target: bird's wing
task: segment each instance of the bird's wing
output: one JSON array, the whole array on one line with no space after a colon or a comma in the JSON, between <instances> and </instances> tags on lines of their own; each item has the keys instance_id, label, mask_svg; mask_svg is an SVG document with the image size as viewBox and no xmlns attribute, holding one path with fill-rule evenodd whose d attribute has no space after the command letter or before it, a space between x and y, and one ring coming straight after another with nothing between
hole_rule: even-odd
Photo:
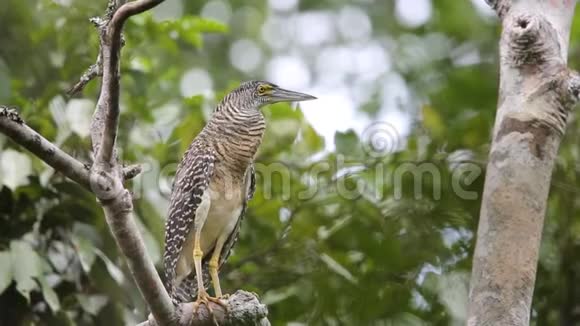
<instances>
[{"instance_id":1,"label":"bird's wing","mask_svg":"<svg viewBox=\"0 0 580 326\"><path fill-rule=\"evenodd\" d=\"M245 203L253 198L255 191L256 185L255 168L253 163L249 165L248 172L247 171L248 175L246 177L246 184L247 188L246 197L246 201Z\"/></svg>"},{"instance_id":2,"label":"bird's wing","mask_svg":"<svg viewBox=\"0 0 580 326\"><path fill-rule=\"evenodd\" d=\"M194 226L195 213L202 199L203 194L208 188L213 171L215 160L215 156L212 151L200 149L193 146L184 154L184 157L180 163L173 184L173 188L170 200L169 212L165 230L165 249L163 258L164 262L165 278L165 284L166 288L170 294L174 294L174 282L176 275L176 266L186 239L191 230Z\"/></svg>"}]
</instances>

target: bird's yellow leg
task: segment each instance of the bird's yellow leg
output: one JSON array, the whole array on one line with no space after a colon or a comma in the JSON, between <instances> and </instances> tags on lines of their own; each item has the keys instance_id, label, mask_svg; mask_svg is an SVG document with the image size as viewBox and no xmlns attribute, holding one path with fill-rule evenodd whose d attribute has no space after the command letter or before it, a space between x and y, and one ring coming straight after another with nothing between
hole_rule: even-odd
<instances>
[{"instance_id":1,"label":"bird's yellow leg","mask_svg":"<svg viewBox=\"0 0 580 326\"><path fill-rule=\"evenodd\" d=\"M194 243L194 249L193 253L194 263L198 288L198 297L195 303L195 308L196 312L201 304L205 304L212 315L214 314L209 304L210 301L220 305L226 310L228 305L217 298L210 297L205 289L203 279L202 267L202 263L203 253L200 246L200 232L196 232L196 237ZM210 272L211 270L211 260L210 262ZM218 289L219 287L219 280L218 282ZM220 291L220 297L221 295L221 289ZM217 270L216 275L217 277ZM213 274L212 279L213 281Z\"/></svg>"},{"instance_id":2,"label":"bird's yellow leg","mask_svg":"<svg viewBox=\"0 0 580 326\"><path fill-rule=\"evenodd\" d=\"M196 230L195 238L194 243L193 257L198 289L198 302L208 296L204 286L202 268L202 263L203 253L201 249L200 242L201 230Z\"/></svg>"},{"instance_id":3,"label":"bird's yellow leg","mask_svg":"<svg viewBox=\"0 0 580 326\"><path fill-rule=\"evenodd\" d=\"M198 290L198 297L194 304L194 310L196 314L201 304L205 304L212 318L215 325L219 325L216 319L212 309L209 303L214 298L210 298L205 289L203 280L202 265L203 252L202 252L200 244L201 228L197 228L195 236L193 254L194 262L194 266L196 275Z\"/></svg>"},{"instance_id":4,"label":"bird's yellow leg","mask_svg":"<svg viewBox=\"0 0 580 326\"><path fill-rule=\"evenodd\" d=\"M220 238L216 244L212 257L209 262L209 269L212 282L216 297L217 298L222 298L222 293L219 278L218 272L220 255L225 241L220 241Z\"/></svg>"}]
</instances>

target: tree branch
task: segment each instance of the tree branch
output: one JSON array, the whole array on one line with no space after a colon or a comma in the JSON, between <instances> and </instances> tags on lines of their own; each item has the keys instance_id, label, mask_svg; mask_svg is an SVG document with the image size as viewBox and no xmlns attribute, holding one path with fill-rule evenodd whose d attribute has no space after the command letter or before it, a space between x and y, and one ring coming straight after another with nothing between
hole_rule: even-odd
<instances>
[{"instance_id":1,"label":"tree branch","mask_svg":"<svg viewBox=\"0 0 580 326\"><path fill-rule=\"evenodd\" d=\"M132 16L149 10L165 0L139 0L126 3L116 10L111 19L101 32L101 54L103 62L103 73L101 94L97 106L99 111L103 106L107 109L102 109L102 113L104 121L102 121L103 127L102 132L97 153L97 160L106 163L110 163L113 158L113 151L117 133L119 115L120 67L120 52L122 44L121 35L123 26L127 19Z\"/></svg>"},{"instance_id":2,"label":"tree branch","mask_svg":"<svg viewBox=\"0 0 580 326\"><path fill-rule=\"evenodd\" d=\"M145 245L134 220L131 194L124 188L123 183L127 174L123 171L123 167L118 163L115 148L120 112L119 107L120 81L120 52L122 44L121 33L124 23L129 17L147 10L162 2L161 0L140 0L124 4L115 11L116 6L119 2L111 0L109 4L106 16L109 20L99 24L100 38L100 55L103 64L101 89L96 110L91 123L91 137L93 145L93 150L96 154L91 174L91 179L100 178L109 182L97 184L93 189L102 205L108 225L118 245L126 259L130 270L155 320L161 325L172 325L176 318L174 307L146 250Z\"/></svg>"},{"instance_id":3,"label":"tree branch","mask_svg":"<svg viewBox=\"0 0 580 326\"><path fill-rule=\"evenodd\" d=\"M123 176L124 180L129 180L134 178L142 172L142 166L138 164L133 164L135 165L130 165L123 168Z\"/></svg>"},{"instance_id":4,"label":"tree branch","mask_svg":"<svg viewBox=\"0 0 580 326\"><path fill-rule=\"evenodd\" d=\"M212 313L202 304L196 312L194 303L185 303L180 305L180 318L177 324L180 326L187 326L191 325L200 326L212 326L216 325L227 326L257 326L269 326L270 324L266 317L268 313L266 306L260 303L256 295L245 291L239 290L227 299L225 302L227 309L215 303L210 302ZM158 326L154 319L149 318L149 320L139 324L138 326Z\"/></svg>"},{"instance_id":5,"label":"tree branch","mask_svg":"<svg viewBox=\"0 0 580 326\"><path fill-rule=\"evenodd\" d=\"M0 132L10 137L13 141L22 146L38 157L53 168L79 184L90 190L89 168L85 165L61 150L28 126L25 123L18 114L15 109L9 109L8 107L0 105Z\"/></svg>"},{"instance_id":6,"label":"tree branch","mask_svg":"<svg viewBox=\"0 0 580 326\"><path fill-rule=\"evenodd\" d=\"M67 95L71 96L79 92L92 80L96 77L102 75L101 66L102 64L100 55L99 55L96 63L90 66L80 78L78 82L67 91Z\"/></svg>"}]
</instances>

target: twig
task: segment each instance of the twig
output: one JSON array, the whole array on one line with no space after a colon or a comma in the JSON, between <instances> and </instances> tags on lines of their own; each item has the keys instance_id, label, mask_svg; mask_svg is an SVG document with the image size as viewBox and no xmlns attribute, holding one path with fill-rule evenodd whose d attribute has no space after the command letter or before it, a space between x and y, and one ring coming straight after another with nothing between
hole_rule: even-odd
<instances>
[{"instance_id":1,"label":"twig","mask_svg":"<svg viewBox=\"0 0 580 326\"><path fill-rule=\"evenodd\" d=\"M0 105L0 132L6 135L14 141L28 150L53 168L72 180L80 184L90 190L89 171L84 164L80 162L63 151L25 124L16 111L17 110Z\"/></svg>"},{"instance_id":2,"label":"twig","mask_svg":"<svg viewBox=\"0 0 580 326\"><path fill-rule=\"evenodd\" d=\"M124 180L129 180L134 178L142 172L142 166L138 164L134 164L134 165L125 166L123 169L123 176Z\"/></svg>"},{"instance_id":3,"label":"twig","mask_svg":"<svg viewBox=\"0 0 580 326\"><path fill-rule=\"evenodd\" d=\"M78 82L66 92L70 96L71 96L79 92L92 80L96 77L102 75L101 66L102 65L101 60L101 56L99 55L96 63L90 66L80 78Z\"/></svg>"}]
</instances>

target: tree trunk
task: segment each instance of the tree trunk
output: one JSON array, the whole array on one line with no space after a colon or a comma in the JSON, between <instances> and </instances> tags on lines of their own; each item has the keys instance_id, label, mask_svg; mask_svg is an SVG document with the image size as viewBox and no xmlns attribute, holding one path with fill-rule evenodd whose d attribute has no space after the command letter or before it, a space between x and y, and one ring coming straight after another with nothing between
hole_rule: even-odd
<instances>
[{"instance_id":1,"label":"tree trunk","mask_svg":"<svg viewBox=\"0 0 580 326\"><path fill-rule=\"evenodd\" d=\"M580 77L566 67L570 29L576 4L576 0L497 0L488 2L497 13L501 20L503 28L500 44L500 82L498 108L483 195L469 296L467 325L471 326L482 325L529 325L530 312L543 225L553 166L569 112L578 99L580 88Z\"/></svg>"}]
</instances>

